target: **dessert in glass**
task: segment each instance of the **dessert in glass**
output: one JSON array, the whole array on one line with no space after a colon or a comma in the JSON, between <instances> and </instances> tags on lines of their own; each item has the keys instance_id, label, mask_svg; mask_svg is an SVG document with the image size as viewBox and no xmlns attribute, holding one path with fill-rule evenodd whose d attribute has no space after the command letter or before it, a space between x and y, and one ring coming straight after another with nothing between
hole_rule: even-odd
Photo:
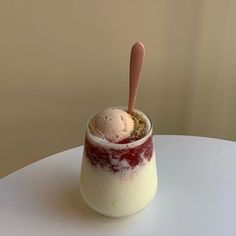
<instances>
[{"instance_id":1,"label":"dessert in glass","mask_svg":"<svg viewBox=\"0 0 236 236\"><path fill-rule=\"evenodd\" d=\"M150 120L143 112L136 110L130 115L127 113L125 108L108 108L92 117L88 122L85 141L84 152L81 171L80 184L81 195L87 204L96 211L107 216L114 217L120 217L134 214L140 211L146 207L154 197L157 187L157 175L155 153L152 134L152 125Z\"/></svg>"},{"instance_id":2,"label":"dessert in glass","mask_svg":"<svg viewBox=\"0 0 236 236\"><path fill-rule=\"evenodd\" d=\"M157 187L157 179L156 160L152 134L152 124L150 119L140 110L134 109L138 84L142 68L144 55L144 47L142 43L135 43L131 50L130 65L130 75L129 98L128 107L113 107L107 108L91 117L88 121L87 126L84 147L84 151L81 169L80 182L80 190L82 197L89 207L102 214L111 217L120 217L134 214L145 208L151 201L154 197Z\"/></svg>"}]
</instances>

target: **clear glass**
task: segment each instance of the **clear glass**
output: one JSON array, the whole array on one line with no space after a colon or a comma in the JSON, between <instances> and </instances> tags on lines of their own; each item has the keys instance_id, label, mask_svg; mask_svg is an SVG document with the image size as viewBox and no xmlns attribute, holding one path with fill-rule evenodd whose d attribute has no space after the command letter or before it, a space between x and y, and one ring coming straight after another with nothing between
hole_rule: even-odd
<instances>
[{"instance_id":1,"label":"clear glass","mask_svg":"<svg viewBox=\"0 0 236 236\"><path fill-rule=\"evenodd\" d=\"M104 215L112 217L120 217L134 214L145 208L153 198L157 189L157 178L156 159L152 133L152 124L149 118L142 112L138 110L134 110L146 119L149 125L149 130L145 137L131 143L120 144L114 143L99 139L90 132L88 124L87 127L81 171L80 182L80 189L82 197L89 207L98 212Z\"/></svg>"}]
</instances>

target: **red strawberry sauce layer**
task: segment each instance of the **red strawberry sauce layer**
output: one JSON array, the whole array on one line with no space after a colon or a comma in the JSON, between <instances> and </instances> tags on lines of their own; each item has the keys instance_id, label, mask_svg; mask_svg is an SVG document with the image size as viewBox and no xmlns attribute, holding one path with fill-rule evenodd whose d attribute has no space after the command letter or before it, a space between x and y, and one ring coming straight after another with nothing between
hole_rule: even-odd
<instances>
[{"instance_id":1,"label":"red strawberry sauce layer","mask_svg":"<svg viewBox=\"0 0 236 236\"><path fill-rule=\"evenodd\" d=\"M153 141L152 137L149 137L144 143L140 145L133 148L125 147L122 149L117 150L115 149L111 149L105 148L91 144L87 138L85 140L85 153L86 155L89 159L92 165L96 166L98 165L103 168L108 169L114 173L123 171L128 169L132 169L138 165L144 165L144 160L150 161L152 157L153 151ZM128 161L126 162L128 163L124 164L124 160Z\"/></svg>"}]
</instances>

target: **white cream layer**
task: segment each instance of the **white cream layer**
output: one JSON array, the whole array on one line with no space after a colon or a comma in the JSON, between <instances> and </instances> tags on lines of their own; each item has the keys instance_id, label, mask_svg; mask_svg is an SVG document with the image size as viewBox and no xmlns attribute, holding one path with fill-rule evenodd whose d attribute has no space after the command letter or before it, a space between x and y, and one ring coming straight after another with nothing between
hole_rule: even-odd
<instances>
[{"instance_id":1,"label":"white cream layer","mask_svg":"<svg viewBox=\"0 0 236 236\"><path fill-rule=\"evenodd\" d=\"M155 150L151 159L152 160L146 162L143 166L138 165L133 169L115 173L104 169L99 166L93 166L88 158L86 157L84 152L80 181L80 188L82 197L89 206L96 211L107 216L116 217L131 215L145 208L154 197L157 187L157 176L156 165Z\"/></svg>"}]
</instances>

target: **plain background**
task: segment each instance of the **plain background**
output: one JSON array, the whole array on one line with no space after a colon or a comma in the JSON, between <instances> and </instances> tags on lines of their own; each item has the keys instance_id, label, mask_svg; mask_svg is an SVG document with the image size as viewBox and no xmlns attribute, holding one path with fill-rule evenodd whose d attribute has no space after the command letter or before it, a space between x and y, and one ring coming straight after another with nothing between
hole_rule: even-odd
<instances>
[{"instance_id":1,"label":"plain background","mask_svg":"<svg viewBox=\"0 0 236 236\"><path fill-rule=\"evenodd\" d=\"M236 0L170 0L116 1L102 0L98 1L72 0L0 0L0 7L0 176L4 176L23 166L52 154L83 144L86 122L89 116L108 106L126 105L128 94L128 75L130 48L135 41L142 41L146 48L145 63L136 106L149 115L153 121L155 134L181 134L205 136L236 140L236 111L235 107L236 95Z\"/></svg>"}]
</instances>

